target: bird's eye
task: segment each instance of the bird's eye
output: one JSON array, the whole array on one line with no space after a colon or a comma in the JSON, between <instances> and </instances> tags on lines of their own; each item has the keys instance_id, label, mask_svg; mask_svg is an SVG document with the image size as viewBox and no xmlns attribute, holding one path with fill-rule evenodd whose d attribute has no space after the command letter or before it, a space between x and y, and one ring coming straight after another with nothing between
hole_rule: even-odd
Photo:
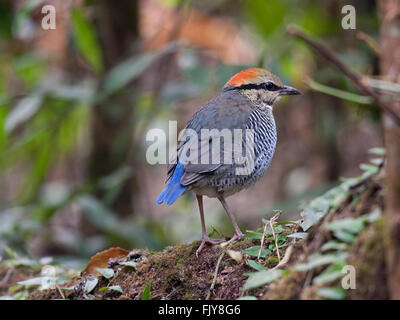
<instances>
[{"instance_id":1,"label":"bird's eye","mask_svg":"<svg viewBox=\"0 0 400 320\"><path fill-rule=\"evenodd\" d=\"M278 86L273 83L269 81L267 83L266 81L263 85L263 88L269 91L276 91L280 88Z\"/></svg>"}]
</instances>

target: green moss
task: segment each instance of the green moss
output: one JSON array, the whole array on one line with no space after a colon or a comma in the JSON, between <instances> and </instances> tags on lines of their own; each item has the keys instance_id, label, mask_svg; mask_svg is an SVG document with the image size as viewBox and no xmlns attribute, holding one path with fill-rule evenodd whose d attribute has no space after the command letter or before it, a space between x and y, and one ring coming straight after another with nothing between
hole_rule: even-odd
<instances>
[{"instance_id":1,"label":"green moss","mask_svg":"<svg viewBox=\"0 0 400 320\"><path fill-rule=\"evenodd\" d=\"M354 265L356 272L356 290L350 290L349 299L387 299L388 297L386 273L384 254L384 221L382 218L375 223L371 225L360 235L356 244L352 249L352 253L348 261L349 264Z\"/></svg>"}]
</instances>

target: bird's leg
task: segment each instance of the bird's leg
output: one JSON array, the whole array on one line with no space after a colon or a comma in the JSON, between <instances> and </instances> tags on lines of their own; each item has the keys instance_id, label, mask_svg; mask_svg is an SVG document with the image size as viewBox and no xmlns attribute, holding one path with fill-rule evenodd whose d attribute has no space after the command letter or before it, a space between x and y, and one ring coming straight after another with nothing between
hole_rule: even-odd
<instances>
[{"instance_id":1,"label":"bird's leg","mask_svg":"<svg viewBox=\"0 0 400 320\"><path fill-rule=\"evenodd\" d=\"M227 214L231 221L235 231L235 235L228 241L231 242L237 239L241 239L243 235L243 234L237 224L234 216L230 211L230 210L227 204L223 195L224 194L220 194L219 193L218 198L225 210Z\"/></svg>"},{"instance_id":2,"label":"bird's leg","mask_svg":"<svg viewBox=\"0 0 400 320\"><path fill-rule=\"evenodd\" d=\"M202 195L196 195L196 196L198 203L200 214L202 229L202 241L199 247L196 252L197 257L198 255L206 243L214 244L218 244L223 242L226 240L224 239L211 239L208 235L206 231L205 221L204 216L203 199Z\"/></svg>"}]
</instances>

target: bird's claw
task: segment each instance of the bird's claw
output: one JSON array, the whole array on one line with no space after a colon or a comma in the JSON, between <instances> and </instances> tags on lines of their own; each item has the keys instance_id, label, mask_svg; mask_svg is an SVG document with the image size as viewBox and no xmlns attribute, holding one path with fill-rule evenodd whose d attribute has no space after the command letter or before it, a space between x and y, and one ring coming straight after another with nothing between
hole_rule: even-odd
<instances>
[{"instance_id":1,"label":"bird's claw","mask_svg":"<svg viewBox=\"0 0 400 320\"><path fill-rule=\"evenodd\" d=\"M203 248L205 244L205 243L209 243L213 245L219 244L225 242L227 243L225 244L229 244L235 241L235 240L239 240L243 237L243 233L241 232L237 232L239 233L235 233L235 234L231 239L227 241L224 239L214 239L207 237L203 237L202 241L199 247L196 251L196 256L198 257L199 254Z\"/></svg>"},{"instance_id":2,"label":"bird's claw","mask_svg":"<svg viewBox=\"0 0 400 320\"><path fill-rule=\"evenodd\" d=\"M208 237L203 237L202 241L199 247L196 251L196 256L198 257L199 254L203 248L206 243L208 243L212 245L214 245L222 243L226 241L225 239L214 239L210 238L207 236Z\"/></svg>"},{"instance_id":3,"label":"bird's claw","mask_svg":"<svg viewBox=\"0 0 400 320\"><path fill-rule=\"evenodd\" d=\"M243 236L244 235L240 232L241 233L237 233L229 240L228 240L226 244L230 244L235 241L238 240L240 240Z\"/></svg>"}]
</instances>

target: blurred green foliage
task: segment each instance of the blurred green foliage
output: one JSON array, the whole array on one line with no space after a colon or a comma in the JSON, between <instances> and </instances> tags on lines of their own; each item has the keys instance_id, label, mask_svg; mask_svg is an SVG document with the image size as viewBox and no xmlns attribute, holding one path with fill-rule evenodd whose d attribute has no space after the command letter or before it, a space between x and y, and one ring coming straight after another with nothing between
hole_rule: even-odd
<instances>
[{"instance_id":1,"label":"blurred green foliage","mask_svg":"<svg viewBox=\"0 0 400 320\"><path fill-rule=\"evenodd\" d=\"M93 69L96 73L100 73L104 70L102 59L102 54L100 46L97 40L96 32L94 28L91 24L84 16L82 8L74 8L71 13L72 25L72 33L77 47L79 51L85 58L90 64Z\"/></svg>"}]
</instances>

